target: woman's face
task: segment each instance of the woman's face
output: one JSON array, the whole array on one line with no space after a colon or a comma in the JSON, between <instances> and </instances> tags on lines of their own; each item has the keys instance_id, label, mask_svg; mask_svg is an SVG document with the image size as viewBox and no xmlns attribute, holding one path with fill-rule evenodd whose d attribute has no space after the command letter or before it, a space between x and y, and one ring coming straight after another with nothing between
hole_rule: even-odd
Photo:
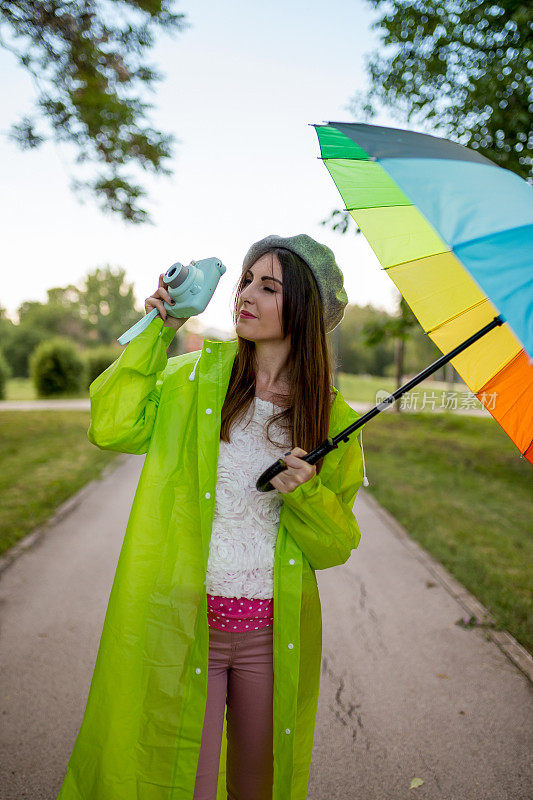
<instances>
[{"instance_id":1,"label":"woman's face","mask_svg":"<svg viewBox=\"0 0 533 800\"><path fill-rule=\"evenodd\" d=\"M261 341L279 339L283 340L281 322L283 294L282 285L282 270L278 259L274 253L266 253L257 260L243 276L242 288L238 299L236 331L240 337L254 341ZM243 310L252 314L253 318L240 316Z\"/></svg>"}]
</instances>

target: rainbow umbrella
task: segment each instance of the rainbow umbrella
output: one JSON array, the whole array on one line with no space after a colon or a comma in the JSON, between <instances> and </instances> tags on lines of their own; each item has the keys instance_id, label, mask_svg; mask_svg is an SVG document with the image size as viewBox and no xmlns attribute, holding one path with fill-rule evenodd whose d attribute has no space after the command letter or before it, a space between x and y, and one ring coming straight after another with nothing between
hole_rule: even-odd
<instances>
[{"instance_id":1,"label":"rainbow umbrella","mask_svg":"<svg viewBox=\"0 0 533 800\"><path fill-rule=\"evenodd\" d=\"M503 321L450 361L468 387L502 427L528 461L533 462L533 187L513 172L500 167L473 150L442 138L393 128L364 124L329 122L315 127L323 160L349 212L426 332L443 354L453 349L497 316Z\"/></svg>"},{"instance_id":2,"label":"rainbow umbrella","mask_svg":"<svg viewBox=\"0 0 533 800\"><path fill-rule=\"evenodd\" d=\"M302 459L314 464L359 427L449 361L473 393L515 443L523 457L533 464L533 187L517 175L498 166L477 152L445 139L399 129L364 124L329 122L315 126L322 158L349 212L426 332L444 355L343 431L326 440ZM255 485L261 491L271 490L270 479L286 467L281 458L262 474Z\"/></svg>"}]
</instances>

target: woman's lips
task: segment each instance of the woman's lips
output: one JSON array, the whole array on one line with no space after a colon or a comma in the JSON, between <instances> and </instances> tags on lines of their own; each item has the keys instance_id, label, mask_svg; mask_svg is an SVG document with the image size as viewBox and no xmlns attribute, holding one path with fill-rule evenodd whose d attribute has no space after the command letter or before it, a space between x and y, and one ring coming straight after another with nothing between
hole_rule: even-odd
<instances>
[{"instance_id":1,"label":"woman's lips","mask_svg":"<svg viewBox=\"0 0 533 800\"><path fill-rule=\"evenodd\" d=\"M247 318L256 318L255 316L242 311L240 313L240 317Z\"/></svg>"}]
</instances>

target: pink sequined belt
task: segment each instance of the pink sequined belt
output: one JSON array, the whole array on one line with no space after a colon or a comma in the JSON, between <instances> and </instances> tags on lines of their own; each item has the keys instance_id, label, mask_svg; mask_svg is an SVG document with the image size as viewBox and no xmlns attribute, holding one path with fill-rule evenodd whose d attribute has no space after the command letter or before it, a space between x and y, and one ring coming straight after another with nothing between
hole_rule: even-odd
<instances>
[{"instance_id":1,"label":"pink sequined belt","mask_svg":"<svg viewBox=\"0 0 533 800\"><path fill-rule=\"evenodd\" d=\"M207 613L209 626L219 630L242 631L257 629L273 625L273 598L267 599L231 598L207 594Z\"/></svg>"}]
</instances>

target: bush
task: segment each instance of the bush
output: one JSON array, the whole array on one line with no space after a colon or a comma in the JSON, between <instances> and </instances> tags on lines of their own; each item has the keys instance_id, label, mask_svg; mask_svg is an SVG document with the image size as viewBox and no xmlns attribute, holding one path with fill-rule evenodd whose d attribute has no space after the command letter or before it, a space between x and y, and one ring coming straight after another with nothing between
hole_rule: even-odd
<instances>
[{"instance_id":1,"label":"bush","mask_svg":"<svg viewBox=\"0 0 533 800\"><path fill-rule=\"evenodd\" d=\"M5 398L6 387L7 379L12 376L12 371L2 351L0 349L0 400L4 400Z\"/></svg>"},{"instance_id":2,"label":"bush","mask_svg":"<svg viewBox=\"0 0 533 800\"><path fill-rule=\"evenodd\" d=\"M117 348L110 346L102 346L88 349L85 354L86 377L85 378L85 388L88 389L91 383L109 366L119 357L124 348Z\"/></svg>"},{"instance_id":3,"label":"bush","mask_svg":"<svg viewBox=\"0 0 533 800\"><path fill-rule=\"evenodd\" d=\"M50 337L46 335L43 331L35 329L29 326L19 324L14 327L8 343L5 349L5 353L11 367L13 378L29 378L29 361L31 354L40 343Z\"/></svg>"},{"instance_id":4,"label":"bush","mask_svg":"<svg viewBox=\"0 0 533 800\"><path fill-rule=\"evenodd\" d=\"M83 386L85 370L84 363L75 346L67 339L60 337L53 337L40 343L33 352L30 358L30 373L38 397L46 397L65 394L78 394Z\"/></svg>"}]
</instances>

